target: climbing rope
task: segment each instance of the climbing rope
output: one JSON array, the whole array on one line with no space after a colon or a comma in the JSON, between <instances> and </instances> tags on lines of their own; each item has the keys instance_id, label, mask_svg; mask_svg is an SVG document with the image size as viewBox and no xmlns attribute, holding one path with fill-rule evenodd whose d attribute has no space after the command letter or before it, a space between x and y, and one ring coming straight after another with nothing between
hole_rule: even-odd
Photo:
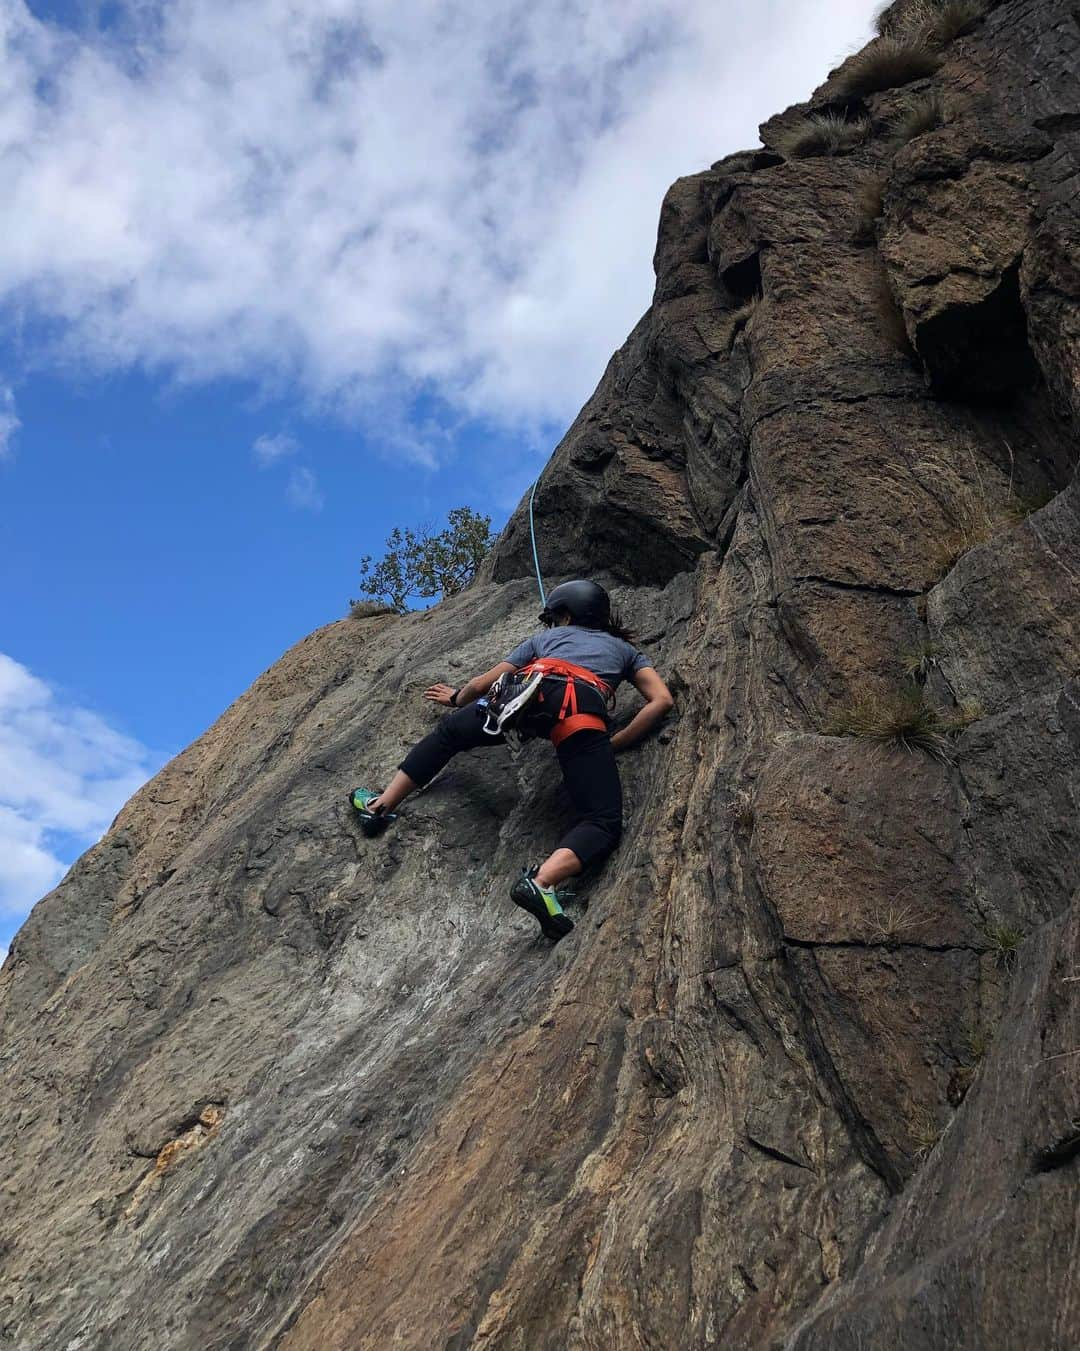
<instances>
[{"instance_id":1,"label":"climbing rope","mask_svg":"<svg viewBox=\"0 0 1080 1351\"><path fill-rule=\"evenodd\" d=\"M535 494L539 481L539 475L532 485L529 501L529 521L534 563L536 574L542 605L546 607L546 596L539 563L536 538L533 505Z\"/></svg>"}]
</instances>

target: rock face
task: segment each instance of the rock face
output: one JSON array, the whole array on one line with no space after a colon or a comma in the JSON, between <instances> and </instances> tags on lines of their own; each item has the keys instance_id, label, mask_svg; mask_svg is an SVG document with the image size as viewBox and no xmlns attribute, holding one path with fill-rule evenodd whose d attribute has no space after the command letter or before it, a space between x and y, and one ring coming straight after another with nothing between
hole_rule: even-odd
<instances>
[{"instance_id":1,"label":"rock face","mask_svg":"<svg viewBox=\"0 0 1080 1351\"><path fill-rule=\"evenodd\" d=\"M1010 0L970 22L931 77L855 100L843 71L763 130L764 146L674 184L661 210L655 300L546 468L535 503L548 576L603 575L678 699L666 730L622 759L628 826L620 853L581 887L575 934L552 950L505 898L509 879L551 842L566 811L544 745L461 757L377 843L359 836L343 797L352 784L379 782L433 719L417 692L487 667L536 622L525 516L519 509L474 587L426 614L342 621L301 642L145 789L24 925L0 974L0 1342L20 1348L695 1348L1065 1348L1080 1344L1080 782L1080 485L1074 477L1080 397L1080 20L1064 3ZM870 137L838 158L784 159L792 127L821 111L871 118ZM932 92L940 125L898 145L895 121ZM856 220L872 178L881 178L881 217Z\"/></svg>"}]
</instances>

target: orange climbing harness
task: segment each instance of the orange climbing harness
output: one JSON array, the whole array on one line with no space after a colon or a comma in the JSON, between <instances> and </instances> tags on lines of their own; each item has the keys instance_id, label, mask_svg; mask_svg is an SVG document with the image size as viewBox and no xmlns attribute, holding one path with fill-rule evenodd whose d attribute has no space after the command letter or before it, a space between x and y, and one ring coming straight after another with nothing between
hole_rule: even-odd
<instances>
[{"instance_id":1,"label":"orange climbing harness","mask_svg":"<svg viewBox=\"0 0 1080 1351\"><path fill-rule=\"evenodd\" d=\"M552 657L537 658L519 670L518 674L528 676L533 674L564 679L565 687L562 703L548 737L556 747L568 737L579 731L589 729L608 731L607 719L601 715L579 711L576 685L580 682L588 686L602 698L607 707L614 702L614 691L606 682L586 668Z\"/></svg>"}]
</instances>

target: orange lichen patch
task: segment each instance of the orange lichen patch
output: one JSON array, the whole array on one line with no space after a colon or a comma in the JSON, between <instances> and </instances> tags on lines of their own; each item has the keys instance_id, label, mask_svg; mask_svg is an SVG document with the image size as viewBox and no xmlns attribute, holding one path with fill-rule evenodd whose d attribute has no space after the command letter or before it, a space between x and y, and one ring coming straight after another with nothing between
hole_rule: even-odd
<instances>
[{"instance_id":1,"label":"orange lichen patch","mask_svg":"<svg viewBox=\"0 0 1080 1351\"><path fill-rule=\"evenodd\" d=\"M168 1143L159 1151L152 1169L138 1184L124 1213L125 1219L131 1219L149 1191L153 1189L162 1177L174 1168L181 1159L204 1146L217 1132L224 1118L224 1108L216 1104L210 1104L203 1108L194 1124Z\"/></svg>"}]
</instances>

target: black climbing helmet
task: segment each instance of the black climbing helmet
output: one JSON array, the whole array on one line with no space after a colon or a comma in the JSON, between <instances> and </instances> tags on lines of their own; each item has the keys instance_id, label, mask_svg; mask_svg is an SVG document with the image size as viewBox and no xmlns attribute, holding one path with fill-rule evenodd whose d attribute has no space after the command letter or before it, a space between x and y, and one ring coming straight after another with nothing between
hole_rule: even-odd
<instances>
[{"instance_id":1,"label":"black climbing helmet","mask_svg":"<svg viewBox=\"0 0 1080 1351\"><path fill-rule=\"evenodd\" d=\"M539 616L541 622L550 625L556 622L559 610L567 612L574 624L588 628L605 629L610 621L611 608L609 595L604 588L589 580L573 580L561 584L548 593L544 609Z\"/></svg>"}]
</instances>

